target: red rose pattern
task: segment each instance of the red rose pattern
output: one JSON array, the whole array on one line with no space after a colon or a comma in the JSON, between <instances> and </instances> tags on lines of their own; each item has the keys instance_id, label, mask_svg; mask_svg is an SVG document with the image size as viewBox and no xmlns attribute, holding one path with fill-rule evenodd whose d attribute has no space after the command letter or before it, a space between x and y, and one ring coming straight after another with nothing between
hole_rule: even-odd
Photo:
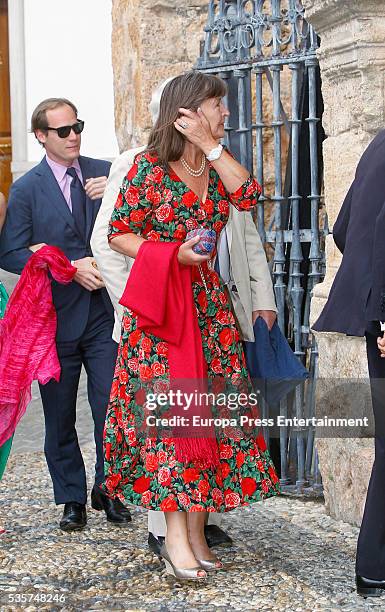
<instances>
[{"instance_id":1,"label":"red rose pattern","mask_svg":"<svg viewBox=\"0 0 385 612\"><path fill-rule=\"evenodd\" d=\"M168 388L168 344L155 336L138 331L136 316L126 308L122 323L122 334L105 427L105 454L106 476L105 487L108 493L128 502L151 509L169 512L177 510L223 512L275 495L279 492L278 478L262 437L243 439L227 428L219 442L220 464L215 470L203 469L193 464L181 464L176 459L172 438L149 438L136 424L136 417L142 413L146 399L145 385L150 383L157 392L165 392ZM258 183L251 177L233 194L228 194L215 171L210 169L208 197L205 202L200 202L198 198L173 172L166 174L154 154L147 152L139 155L123 183L110 223L109 239L122 233L133 232L153 241L184 241L187 232L198 227L214 229L218 236L227 221L230 204L240 210L249 210L256 204L260 190ZM206 278L207 292L200 278L194 277L192 286L207 367L215 392L222 392L224 376L236 383L243 381L246 386L250 385L242 348L229 303L221 281L215 271L210 271Z\"/></svg>"},{"instance_id":2,"label":"red rose pattern","mask_svg":"<svg viewBox=\"0 0 385 612\"><path fill-rule=\"evenodd\" d=\"M257 485L254 479L249 477L245 477L247 478L243 478L241 482L241 486L242 492L244 496L251 496L255 492Z\"/></svg>"},{"instance_id":3,"label":"red rose pattern","mask_svg":"<svg viewBox=\"0 0 385 612\"><path fill-rule=\"evenodd\" d=\"M134 485L133 488L136 493L143 493L148 490L151 483L151 479L147 477L143 476L136 480Z\"/></svg>"},{"instance_id":4,"label":"red rose pattern","mask_svg":"<svg viewBox=\"0 0 385 612\"><path fill-rule=\"evenodd\" d=\"M189 468L185 470L184 471L182 475L184 482L187 483L193 482L198 480L200 476L199 470L195 468Z\"/></svg>"},{"instance_id":5,"label":"red rose pattern","mask_svg":"<svg viewBox=\"0 0 385 612\"><path fill-rule=\"evenodd\" d=\"M160 504L160 510L164 512L173 512L178 510L178 504L175 499L174 499L170 496L164 499Z\"/></svg>"},{"instance_id":6,"label":"red rose pattern","mask_svg":"<svg viewBox=\"0 0 385 612\"><path fill-rule=\"evenodd\" d=\"M146 506L150 501L153 495L154 494L150 491L148 490L144 492L141 497L141 501L142 505Z\"/></svg>"},{"instance_id":7,"label":"red rose pattern","mask_svg":"<svg viewBox=\"0 0 385 612\"><path fill-rule=\"evenodd\" d=\"M145 466L147 472L154 472L158 467L159 461L158 463L158 458L153 454L150 453L146 455Z\"/></svg>"},{"instance_id":8,"label":"red rose pattern","mask_svg":"<svg viewBox=\"0 0 385 612\"><path fill-rule=\"evenodd\" d=\"M158 474L158 483L164 486L167 487L171 485L171 473L169 469L164 467L163 467L159 469Z\"/></svg>"},{"instance_id":9,"label":"red rose pattern","mask_svg":"<svg viewBox=\"0 0 385 612\"><path fill-rule=\"evenodd\" d=\"M207 494L208 496L210 490L210 486L207 480L200 480L198 484L198 491L203 495L201 496L207 497Z\"/></svg>"},{"instance_id":10,"label":"red rose pattern","mask_svg":"<svg viewBox=\"0 0 385 612\"><path fill-rule=\"evenodd\" d=\"M171 205L167 204L164 204L155 210L155 215L157 220L161 222L167 222L171 221L175 217L173 209Z\"/></svg>"},{"instance_id":11,"label":"red rose pattern","mask_svg":"<svg viewBox=\"0 0 385 612\"><path fill-rule=\"evenodd\" d=\"M186 493L182 492L183 493L178 493L177 497L180 504L185 507L189 507L191 503L189 496Z\"/></svg>"}]
</instances>

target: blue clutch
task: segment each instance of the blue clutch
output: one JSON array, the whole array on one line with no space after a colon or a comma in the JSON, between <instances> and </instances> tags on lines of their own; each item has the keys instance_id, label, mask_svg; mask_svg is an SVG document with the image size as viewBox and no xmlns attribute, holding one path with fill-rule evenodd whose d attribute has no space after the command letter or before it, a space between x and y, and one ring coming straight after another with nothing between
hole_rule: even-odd
<instances>
[{"instance_id":1,"label":"blue clutch","mask_svg":"<svg viewBox=\"0 0 385 612\"><path fill-rule=\"evenodd\" d=\"M216 243L217 236L215 231L210 229L202 228L196 228L196 229L189 231L186 237L186 241L191 239L196 236L200 236L200 241L195 245L192 248L194 252L200 255L206 255L211 253Z\"/></svg>"},{"instance_id":2,"label":"blue clutch","mask_svg":"<svg viewBox=\"0 0 385 612\"><path fill-rule=\"evenodd\" d=\"M259 391L269 405L276 405L301 382L309 377L309 372L293 352L276 321L270 331L262 317L258 317L254 323L255 342L244 342L246 360L249 373L254 385Z\"/></svg>"}]
</instances>

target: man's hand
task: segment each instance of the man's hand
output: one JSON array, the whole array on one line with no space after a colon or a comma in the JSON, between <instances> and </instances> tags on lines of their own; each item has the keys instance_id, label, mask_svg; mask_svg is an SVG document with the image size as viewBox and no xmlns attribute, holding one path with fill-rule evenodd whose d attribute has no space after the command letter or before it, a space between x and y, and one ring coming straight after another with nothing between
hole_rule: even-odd
<instances>
[{"instance_id":1,"label":"man's hand","mask_svg":"<svg viewBox=\"0 0 385 612\"><path fill-rule=\"evenodd\" d=\"M377 345L380 352L380 356L381 358L385 358L385 337L378 337L377 340Z\"/></svg>"},{"instance_id":2,"label":"man's hand","mask_svg":"<svg viewBox=\"0 0 385 612\"><path fill-rule=\"evenodd\" d=\"M93 200L99 199L103 197L106 186L107 180L107 176L101 176L103 177L90 178L86 180L85 185L85 191L89 198Z\"/></svg>"},{"instance_id":3,"label":"man's hand","mask_svg":"<svg viewBox=\"0 0 385 612\"><path fill-rule=\"evenodd\" d=\"M77 268L77 272L74 277L74 280L84 287L86 289L90 291L96 290L105 286L100 273L98 269L94 257L86 257L81 259L73 261L73 266Z\"/></svg>"},{"instance_id":4,"label":"man's hand","mask_svg":"<svg viewBox=\"0 0 385 612\"><path fill-rule=\"evenodd\" d=\"M258 311L253 311L252 315L252 319L253 325L259 316L263 318L266 323L269 330L269 332L272 328L276 320L277 316L275 311L269 310L256 310Z\"/></svg>"},{"instance_id":5,"label":"man's hand","mask_svg":"<svg viewBox=\"0 0 385 612\"><path fill-rule=\"evenodd\" d=\"M34 253L44 246L46 246L46 243L37 243L39 244L32 245L29 247L29 251L30 250Z\"/></svg>"}]
</instances>

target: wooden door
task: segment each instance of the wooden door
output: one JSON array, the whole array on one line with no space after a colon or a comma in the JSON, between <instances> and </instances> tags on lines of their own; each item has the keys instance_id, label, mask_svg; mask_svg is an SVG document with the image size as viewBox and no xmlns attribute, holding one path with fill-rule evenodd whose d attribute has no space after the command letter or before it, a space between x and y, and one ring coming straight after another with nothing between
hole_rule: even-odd
<instances>
[{"instance_id":1,"label":"wooden door","mask_svg":"<svg viewBox=\"0 0 385 612\"><path fill-rule=\"evenodd\" d=\"M8 35L8 0L0 0L0 190L7 197L12 180L11 169L12 150L11 135L10 87L9 82L9 58Z\"/></svg>"}]
</instances>

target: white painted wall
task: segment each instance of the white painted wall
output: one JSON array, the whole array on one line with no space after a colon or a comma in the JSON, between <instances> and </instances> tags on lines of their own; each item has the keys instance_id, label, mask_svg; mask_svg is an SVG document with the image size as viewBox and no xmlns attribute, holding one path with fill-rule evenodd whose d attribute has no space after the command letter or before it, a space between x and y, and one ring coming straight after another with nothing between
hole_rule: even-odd
<instances>
[{"instance_id":1,"label":"white painted wall","mask_svg":"<svg viewBox=\"0 0 385 612\"><path fill-rule=\"evenodd\" d=\"M50 97L66 97L73 101L78 109L80 118L86 122L82 138L82 154L97 158L113 158L119 153L115 135L114 120L113 79L111 56L111 8L112 0L24 0L26 77L27 123L29 128L32 111L41 100ZM39 161L42 157L42 151L33 134L28 134L28 161Z\"/></svg>"}]
</instances>

